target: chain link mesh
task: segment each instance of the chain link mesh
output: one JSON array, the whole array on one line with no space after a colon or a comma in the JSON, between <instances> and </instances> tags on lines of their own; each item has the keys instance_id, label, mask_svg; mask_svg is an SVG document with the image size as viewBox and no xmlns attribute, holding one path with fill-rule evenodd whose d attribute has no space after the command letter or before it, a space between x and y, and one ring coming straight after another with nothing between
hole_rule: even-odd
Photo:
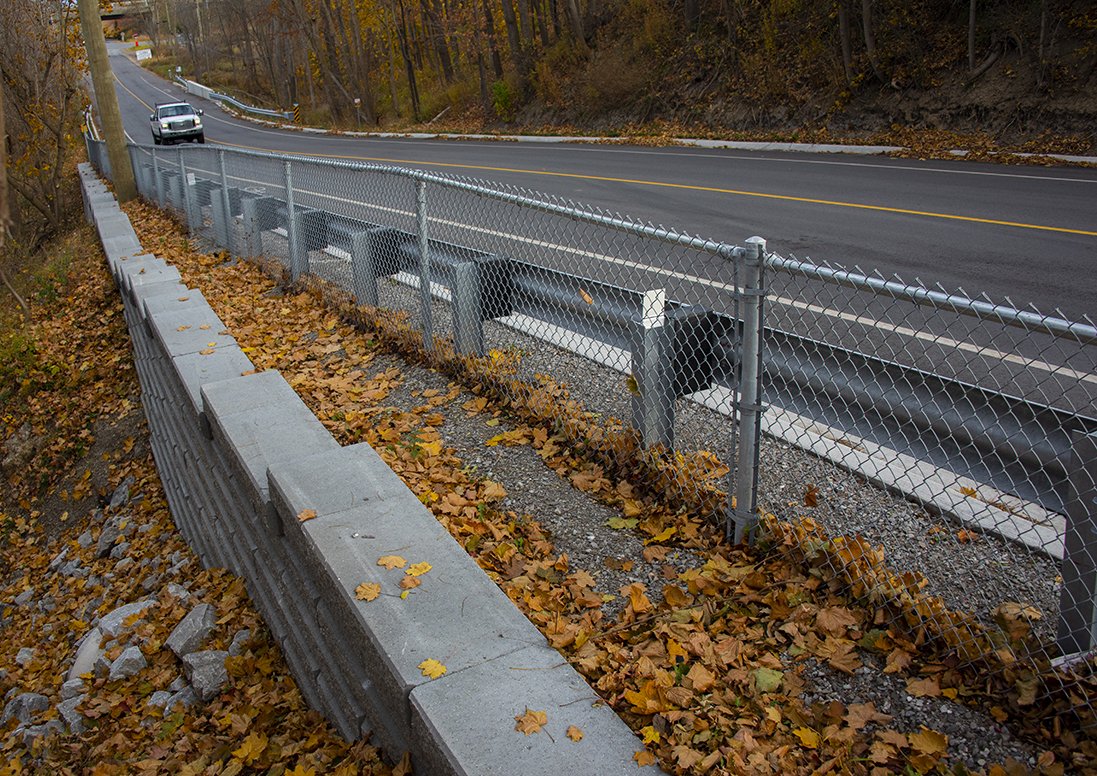
<instances>
[{"instance_id":1,"label":"chain link mesh","mask_svg":"<svg viewBox=\"0 0 1097 776\"><path fill-rule=\"evenodd\" d=\"M590 439L604 466L632 466L640 459L654 471L686 473L663 479L671 496L722 519L744 519L731 503L737 462L752 407L742 404L745 303L764 297L760 459L742 461L770 531L795 539L809 557L882 606L881 628L900 620L942 640L965 662L1035 660L1048 684L1067 689L1067 703L1092 724L1088 672L1097 643L1095 517L1097 462L1097 336L1092 319L1076 322L891 278L765 252L763 283L744 289L744 249L676 232L517 187L387 167L195 147L168 149L131 146L141 195L177 212L197 235L237 255L273 257L293 276L315 275L349 292L378 324L405 328L429 351L486 359L492 384L537 418L552 421L566 444ZM89 155L101 170L106 156L101 143L89 140Z\"/></svg>"}]
</instances>

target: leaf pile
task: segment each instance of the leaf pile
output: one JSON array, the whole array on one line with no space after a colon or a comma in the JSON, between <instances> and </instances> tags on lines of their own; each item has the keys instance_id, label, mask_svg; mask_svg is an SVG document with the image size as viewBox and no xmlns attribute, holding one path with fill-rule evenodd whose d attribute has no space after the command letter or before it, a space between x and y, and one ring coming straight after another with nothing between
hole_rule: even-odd
<instances>
[{"instance_id":1,"label":"leaf pile","mask_svg":"<svg viewBox=\"0 0 1097 776\"><path fill-rule=\"evenodd\" d=\"M317 282L303 288L288 287L275 264L264 274L253 265L195 254L163 215L149 207L129 206L145 245L152 245L204 294L259 369L277 368L342 443L367 441L542 632L639 734L646 748L637 752L637 763L658 762L671 773L944 771L951 768L947 737L926 725L910 731L889 728L890 717L869 704L802 704L802 663L810 658L847 674L858 670L870 654L886 662L885 672L906 677L908 693L986 706L1001 719L1021 719L1032 702L974 668L964 669L919 621L896 619L889 600L875 600L847 574L842 578L803 549L827 544L826 538L770 531L770 550L728 546L703 516L707 499L722 497L717 486L726 469L710 455L648 457L626 429L599 422L546 377L534 386L514 384L513 354L493 353L483 359L457 358L445 342L426 354L418 334L396 314L353 307L343 293ZM705 561L683 572L666 565L659 604L640 583L615 591L597 591L592 576L555 553L551 538L533 517L499 509L505 486L472 475L444 438L445 410L475 413L503 407L518 424L487 441L489 445L530 445L561 477L619 511L621 524L632 526L645 538L645 559L658 563L672 544L696 548ZM1064 717L1030 718L1028 732L1045 746L1039 771L1062 774L1064 766L1093 767L1095 745ZM420 405L407 410L386 402L404 380L399 369L374 365L382 347L461 379L444 390L419 391ZM615 621L606 620L600 605L616 592L626 604ZM1016 762L988 769L993 775L1026 771ZM535 718L525 717L518 726L533 729ZM363 601L378 592L362 589Z\"/></svg>"}]
</instances>

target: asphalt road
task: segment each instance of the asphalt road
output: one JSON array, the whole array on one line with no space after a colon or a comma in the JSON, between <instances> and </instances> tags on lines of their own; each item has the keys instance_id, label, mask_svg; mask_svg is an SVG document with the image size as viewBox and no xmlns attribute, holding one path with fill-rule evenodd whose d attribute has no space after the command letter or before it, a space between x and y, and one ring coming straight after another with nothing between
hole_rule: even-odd
<instances>
[{"instance_id":1,"label":"asphalt road","mask_svg":"<svg viewBox=\"0 0 1097 776\"><path fill-rule=\"evenodd\" d=\"M1032 304L1047 315L1059 309L1068 319L1097 318L1097 169L1021 167L964 162L924 161L843 155L549 143L358 138L273 129L231 117L216 104L191 96L186 99L205 110L207 142L230 147L379 162L520 185L723 242L739 242L752 235L766 236L770 249L783 255L860 267L965 292L1022 307ZM182 90L138 66L117 43L108 42L127 134L138 143L151 144L147 115L155 102L184 98Z\"/></svg>"}]
</instances>

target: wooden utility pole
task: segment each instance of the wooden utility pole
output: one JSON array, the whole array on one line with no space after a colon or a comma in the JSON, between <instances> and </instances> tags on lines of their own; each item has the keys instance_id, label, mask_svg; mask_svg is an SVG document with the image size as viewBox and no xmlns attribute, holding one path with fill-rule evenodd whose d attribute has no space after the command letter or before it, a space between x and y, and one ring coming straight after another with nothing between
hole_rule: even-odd
<instances>
[{"instance_id":1,"label":"wooden utility pole","mask_svg":"<svg viewBox=\"0 0 1097 776\"><path fill-rule=\"evenodd\" d=\"M121 203L135 198L137 194L131 162L126 146L123 126L113 82L113 75L109 65L98 0L78 0L82 31L93 82L94 92L108 152L116 197Z\"/></svg>"}]
</instances>

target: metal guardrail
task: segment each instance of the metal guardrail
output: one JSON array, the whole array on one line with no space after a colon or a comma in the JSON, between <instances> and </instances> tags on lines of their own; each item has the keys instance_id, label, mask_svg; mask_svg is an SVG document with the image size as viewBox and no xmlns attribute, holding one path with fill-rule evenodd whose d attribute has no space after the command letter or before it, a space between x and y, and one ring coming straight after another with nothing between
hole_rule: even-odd
<instances>
[{"instance_id":1,"label":"metal guardrail","mask_svg":"<svg viewBox=\"0 0 1097 776\"><path fill-rule=\"evenodd\" d=\"M176 74L175 80L186 89L189 94L193 94L208 99L224 102L242 111L253 114L289 120L294 119L294 113L290 111L279 111L251 106L241 102L229 95L220 93L197 82L187 80Z\"/></svg>"},{"instance_id":2,"label":"metal guardrail","mask_svg":"<svg viewBox=\"0 0 1097 776\"><path fill-rule=\"evenodd\" d=\"M278 255L295 278L307 272L329 277L384 314L398 310L422 330L427 348L437 336L452 338L459 352L485 353L516 342L498 323L632 374L633 388L616 397L599 391L594 373L573 375L571 390L599 403L591 408L607 417L627 417L653 451L672 444L682 453L711 449L744 462L729 478L729 493L738 488L737 535L750 531L754 493L768 509L780 510L757 480L752 447L761 431L838 464L1009 541L995 546L1003 561L987 567L988 575L1013 579L1010 591L980 593L966 577L983 571L975 559L944 571L966 578L958 587L986 620L1001 597L1057 612L1059 652L1091 650L1097 556L1087 533L1097 521L1085 496L1097 464L1087 457L1085 440L1096 439L1097 331L1090 320L1080 322L773 254L760 241L734 246L479 182L378 165L201 148L168 150L131 146L142 194L182 213L191 228L238 255ZM742 352L755 352L749 332L765 307L764 358L757 376L743 369ZM708 415L699 425L683 398L732 416L722 432ZM518 368L529 377L553 368L532 348ZM961 555L971 540L950 531L943 535Z\"/></svg>"}]
</instances>

